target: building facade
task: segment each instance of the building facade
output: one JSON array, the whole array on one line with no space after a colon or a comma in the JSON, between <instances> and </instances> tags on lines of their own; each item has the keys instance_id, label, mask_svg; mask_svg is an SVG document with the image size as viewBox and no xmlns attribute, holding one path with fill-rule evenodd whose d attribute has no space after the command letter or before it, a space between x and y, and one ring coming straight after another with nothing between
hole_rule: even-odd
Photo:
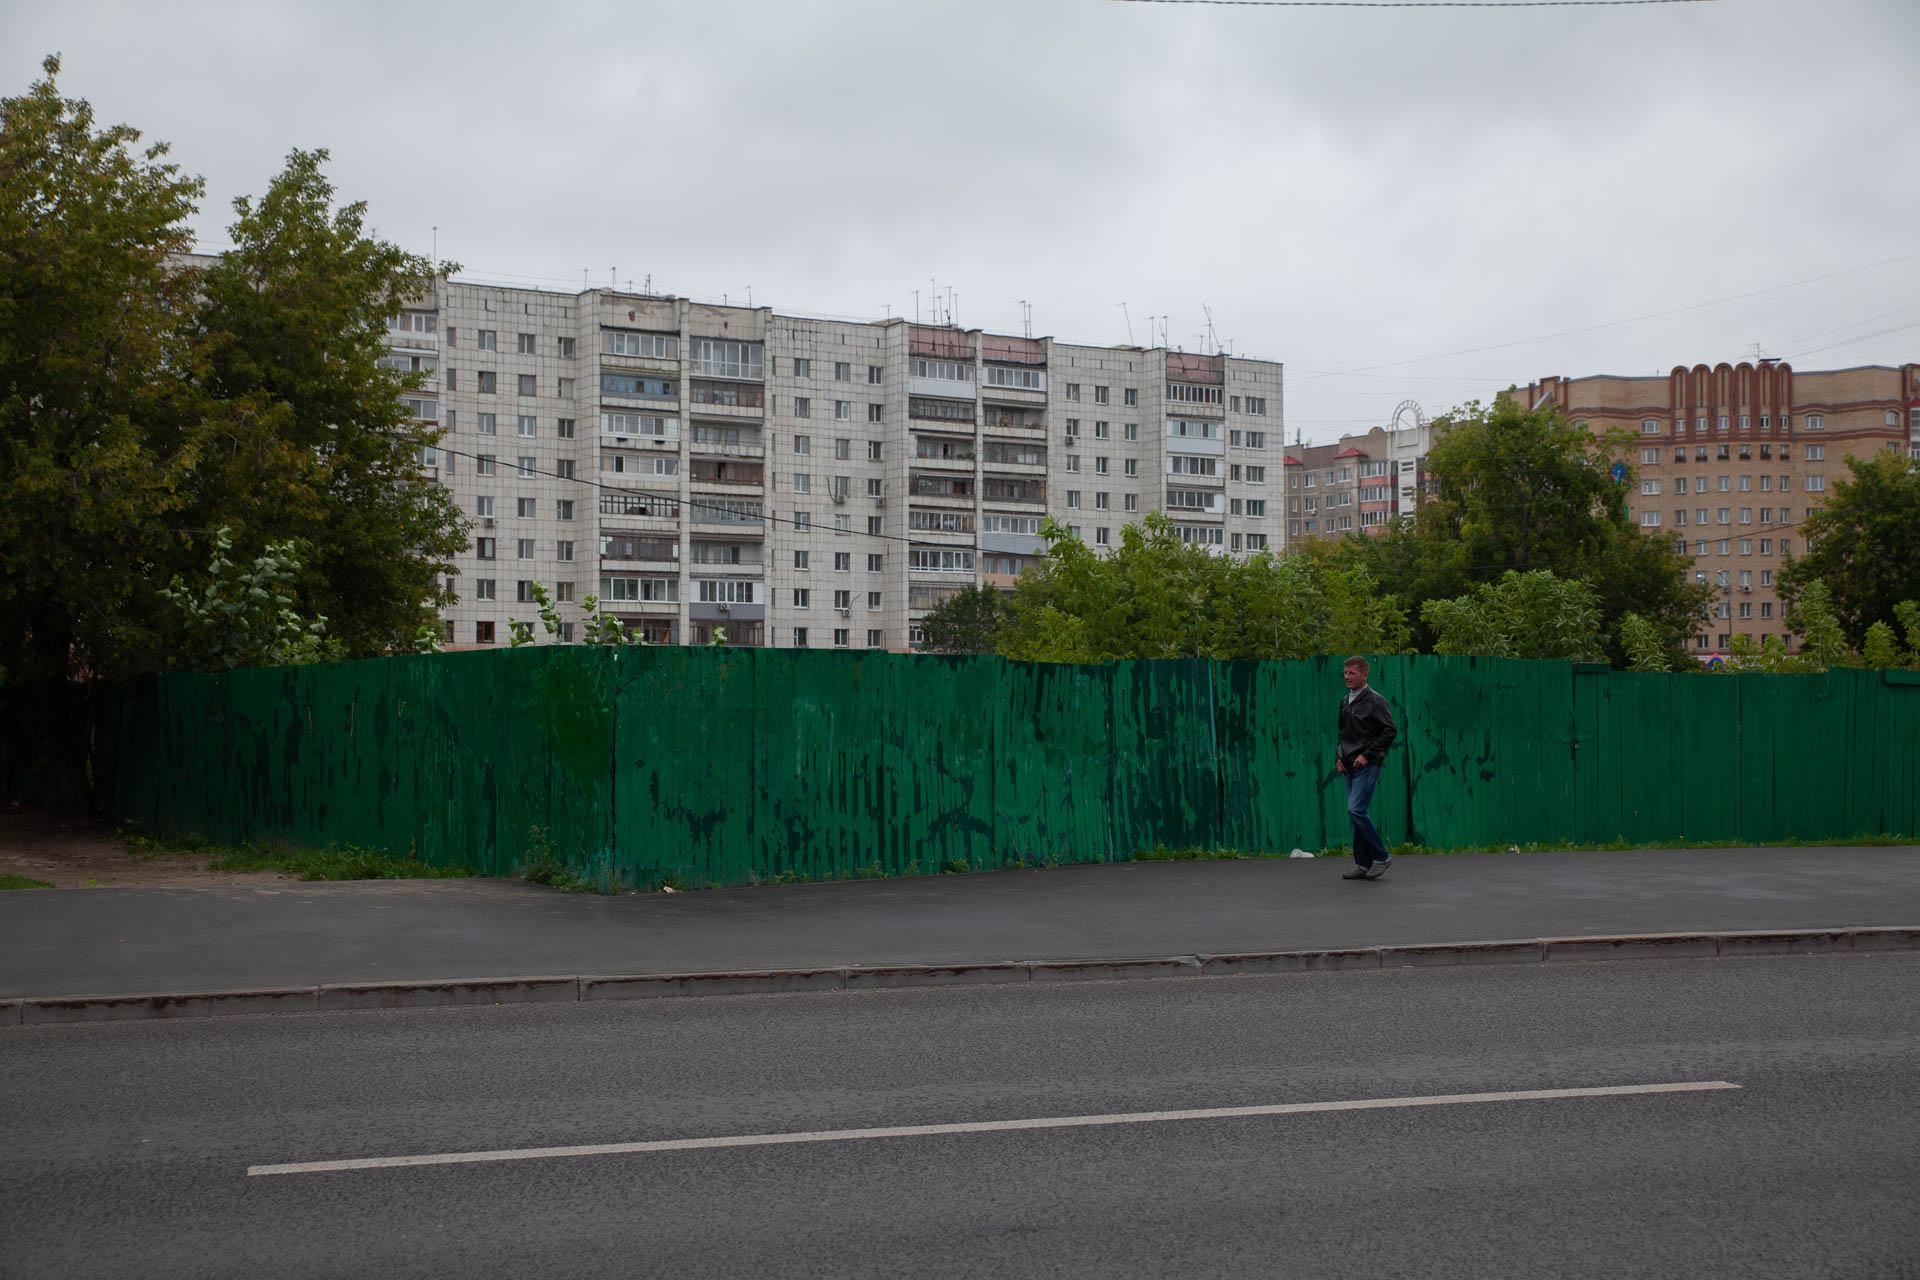
<instances>
[{"instance_id":1,"label":"building facade","mask_svg":"<svg viewBox=\"0 0 1920 1280\"><path fill-rule=\"evenodd\" d=\"M472 526L444 620L452 647L507 643L509 620L534 620L533 583L543 584L560 604L563 642L577 638L586 596L653 643L706 643L721 631L730 645L907 649L927 611L971 584L1009 585L1044 552L1041 521L1053 516L1096 549L1117 544L1121 526L1163 510L1186 541L1226 555L1281 549L1282 366L1273 362L1130 347L1093 347L912 323L831 321L605 289L568 293L448 282L390 319L390 362L431 376L409 407L445 433L421 464L450 490Z\"/></svg>"},{"instance_id":2,"label":"building facade","mask_svg":"<svg viewBox=\"0 0 1920 1280\"><path fill-rule=\"evenodd\" d=\"M1379 428L1320 445L1292 445L1285 451L1287 540L1293 544L1315 539L1340 538L1354 532L1378 535L1402 515L1411 516L1425 490L1425 460L1429 439L1428 427L1394 430Z\"/></svg>"},{"instance_id":3,"label":"building facade","mask_svg":"<svg viewBox=\"0 0 1920 1280\"><path fill-rule=\"evenodd\" d=\"M1735 635L1776 636L1792 644L1775 585L1788 557L1806 546L1799 528L1837 477L1846 477L1845 459L1892 449L1920 460L1920 363L1800 373L1781 362L1674 368L1666 377L1547 378L1529 385L1522 394L1528 406L1550 403L1596 432L1625 429L1636 437L1632 462L1637 478L1631 517L1647 531L1668 535L1693 561L1696 581L1714 584L1721 593L1693 644L1702 654L1725 651Z\"/></svg>"}]
</instances>

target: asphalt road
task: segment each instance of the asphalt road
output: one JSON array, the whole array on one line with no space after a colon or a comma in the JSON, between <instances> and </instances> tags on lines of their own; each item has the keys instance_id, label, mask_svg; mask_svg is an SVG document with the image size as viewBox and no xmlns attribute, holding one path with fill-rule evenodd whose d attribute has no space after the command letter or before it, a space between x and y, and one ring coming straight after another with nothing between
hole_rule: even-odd
<instances>
[{"instance_id":1,"label":"asphalt road","mask_svg":"<svg viewBox=\"0 0 1920 1280\"><path fill-rule=\"evenodd\" d=\"M506 881L424 881L181 889L49 890L0 894L0 997L222 990L331 982L718 970L860 964L986 962L1323 948L1615 933L1920 924L1920 848L1868 847L1458 855L1402 858L1381 882L1343 882L1344 859L1149 863L614 897L560 893Z\"/></svg>"},{"instance_id":2,"label":"asphalt road","mask_svg":"<svg viewBox=\"0 0 1920 1280\"><path fill-rule=\"evenodd\" d=\"M295 1015L14 1029L0 1041L0 1276L69 1276L1010 1276L1911 1277L1920 1273L1920 955L1893 954L1367 972L334 1015ZM1228 1106L1695 1081L1732 1081L1738 1090L1285 1115L249 1177L257 1164Z\"/></svg>"}]
</instances>

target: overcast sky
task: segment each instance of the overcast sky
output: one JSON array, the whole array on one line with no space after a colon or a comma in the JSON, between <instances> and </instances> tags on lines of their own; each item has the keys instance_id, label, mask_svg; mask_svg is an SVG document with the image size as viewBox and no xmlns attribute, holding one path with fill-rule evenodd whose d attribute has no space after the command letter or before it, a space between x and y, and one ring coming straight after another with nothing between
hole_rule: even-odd
<instances>
[{"instance_id":1,"label":"overcast sky","mask_svg":"<svg viewBox=\"0 0 1920 1280\"><path fill-rule=\"evenodd\" d=\"M1208 306L1221 344L1288 364L1287 423L1313 441L1381 422L1403 398L1435 411L1547 374L1663 372L1675 364L1751 358L1755 344L1806 369L1920 358L1920 0L1772 0L1544 9L1299 9L1080 0L695 0L685 3L110 3L0 0L0 88L22 93L48 51L64 54L63 90L160 140L209 187L196 229L206 247L223 246L233 196L262 189L290 147L327 147L342 197L367 200L381 235L459 261L469 278L559 287L628 279L686 295L864 318L931 310L929 279L956 291L959 323L1019 334L1027 300L1034 334L1104 344L1149 337L1149 316L1163 316L1171 345L1205 348Z\"/></svg>"}]
</instances>

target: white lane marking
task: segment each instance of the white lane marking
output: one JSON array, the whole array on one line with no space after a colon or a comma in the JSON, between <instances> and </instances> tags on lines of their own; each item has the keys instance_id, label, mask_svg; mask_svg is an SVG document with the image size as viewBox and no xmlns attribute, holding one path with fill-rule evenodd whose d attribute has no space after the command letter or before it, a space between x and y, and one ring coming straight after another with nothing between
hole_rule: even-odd
<instances>
[{"instance_id":1,"label":"white lane marking","mask_svg":"<svg viewBox=\"0 0 1920 1280\"><path fill-rule=\"evenodd\" d=\"M757 1134L289 1163L249 1166L248 1177L663 1152L1120 1125L1467 1104L1681 1093L1738 1089L1742 1086L1724 1080L1580 1088L1552 1089L1261 1105L800 1132Z\"/></svg>"}]
</instances>

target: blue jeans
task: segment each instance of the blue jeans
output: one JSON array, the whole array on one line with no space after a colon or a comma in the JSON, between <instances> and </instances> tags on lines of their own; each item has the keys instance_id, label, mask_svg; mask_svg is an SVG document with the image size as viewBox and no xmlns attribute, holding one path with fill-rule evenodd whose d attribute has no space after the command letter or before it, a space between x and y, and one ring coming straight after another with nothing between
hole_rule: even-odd
<instances>
[{"instance_id":1,"label":"blue jeans","mask_svg":"<svg viewBox=\"0 0 1920 1280\"><path fill-rule=\"evenodd\" d=\"M1389 854L1379 833L1367 812L1381 771L1379 764L1370 764L1364 767L1352 769L1347 772L1348 800L1347 806L1353 832L1353 858L1360 867L1365 868L1376 862L1389 861Z\"/></svg>"}]
</instances>

